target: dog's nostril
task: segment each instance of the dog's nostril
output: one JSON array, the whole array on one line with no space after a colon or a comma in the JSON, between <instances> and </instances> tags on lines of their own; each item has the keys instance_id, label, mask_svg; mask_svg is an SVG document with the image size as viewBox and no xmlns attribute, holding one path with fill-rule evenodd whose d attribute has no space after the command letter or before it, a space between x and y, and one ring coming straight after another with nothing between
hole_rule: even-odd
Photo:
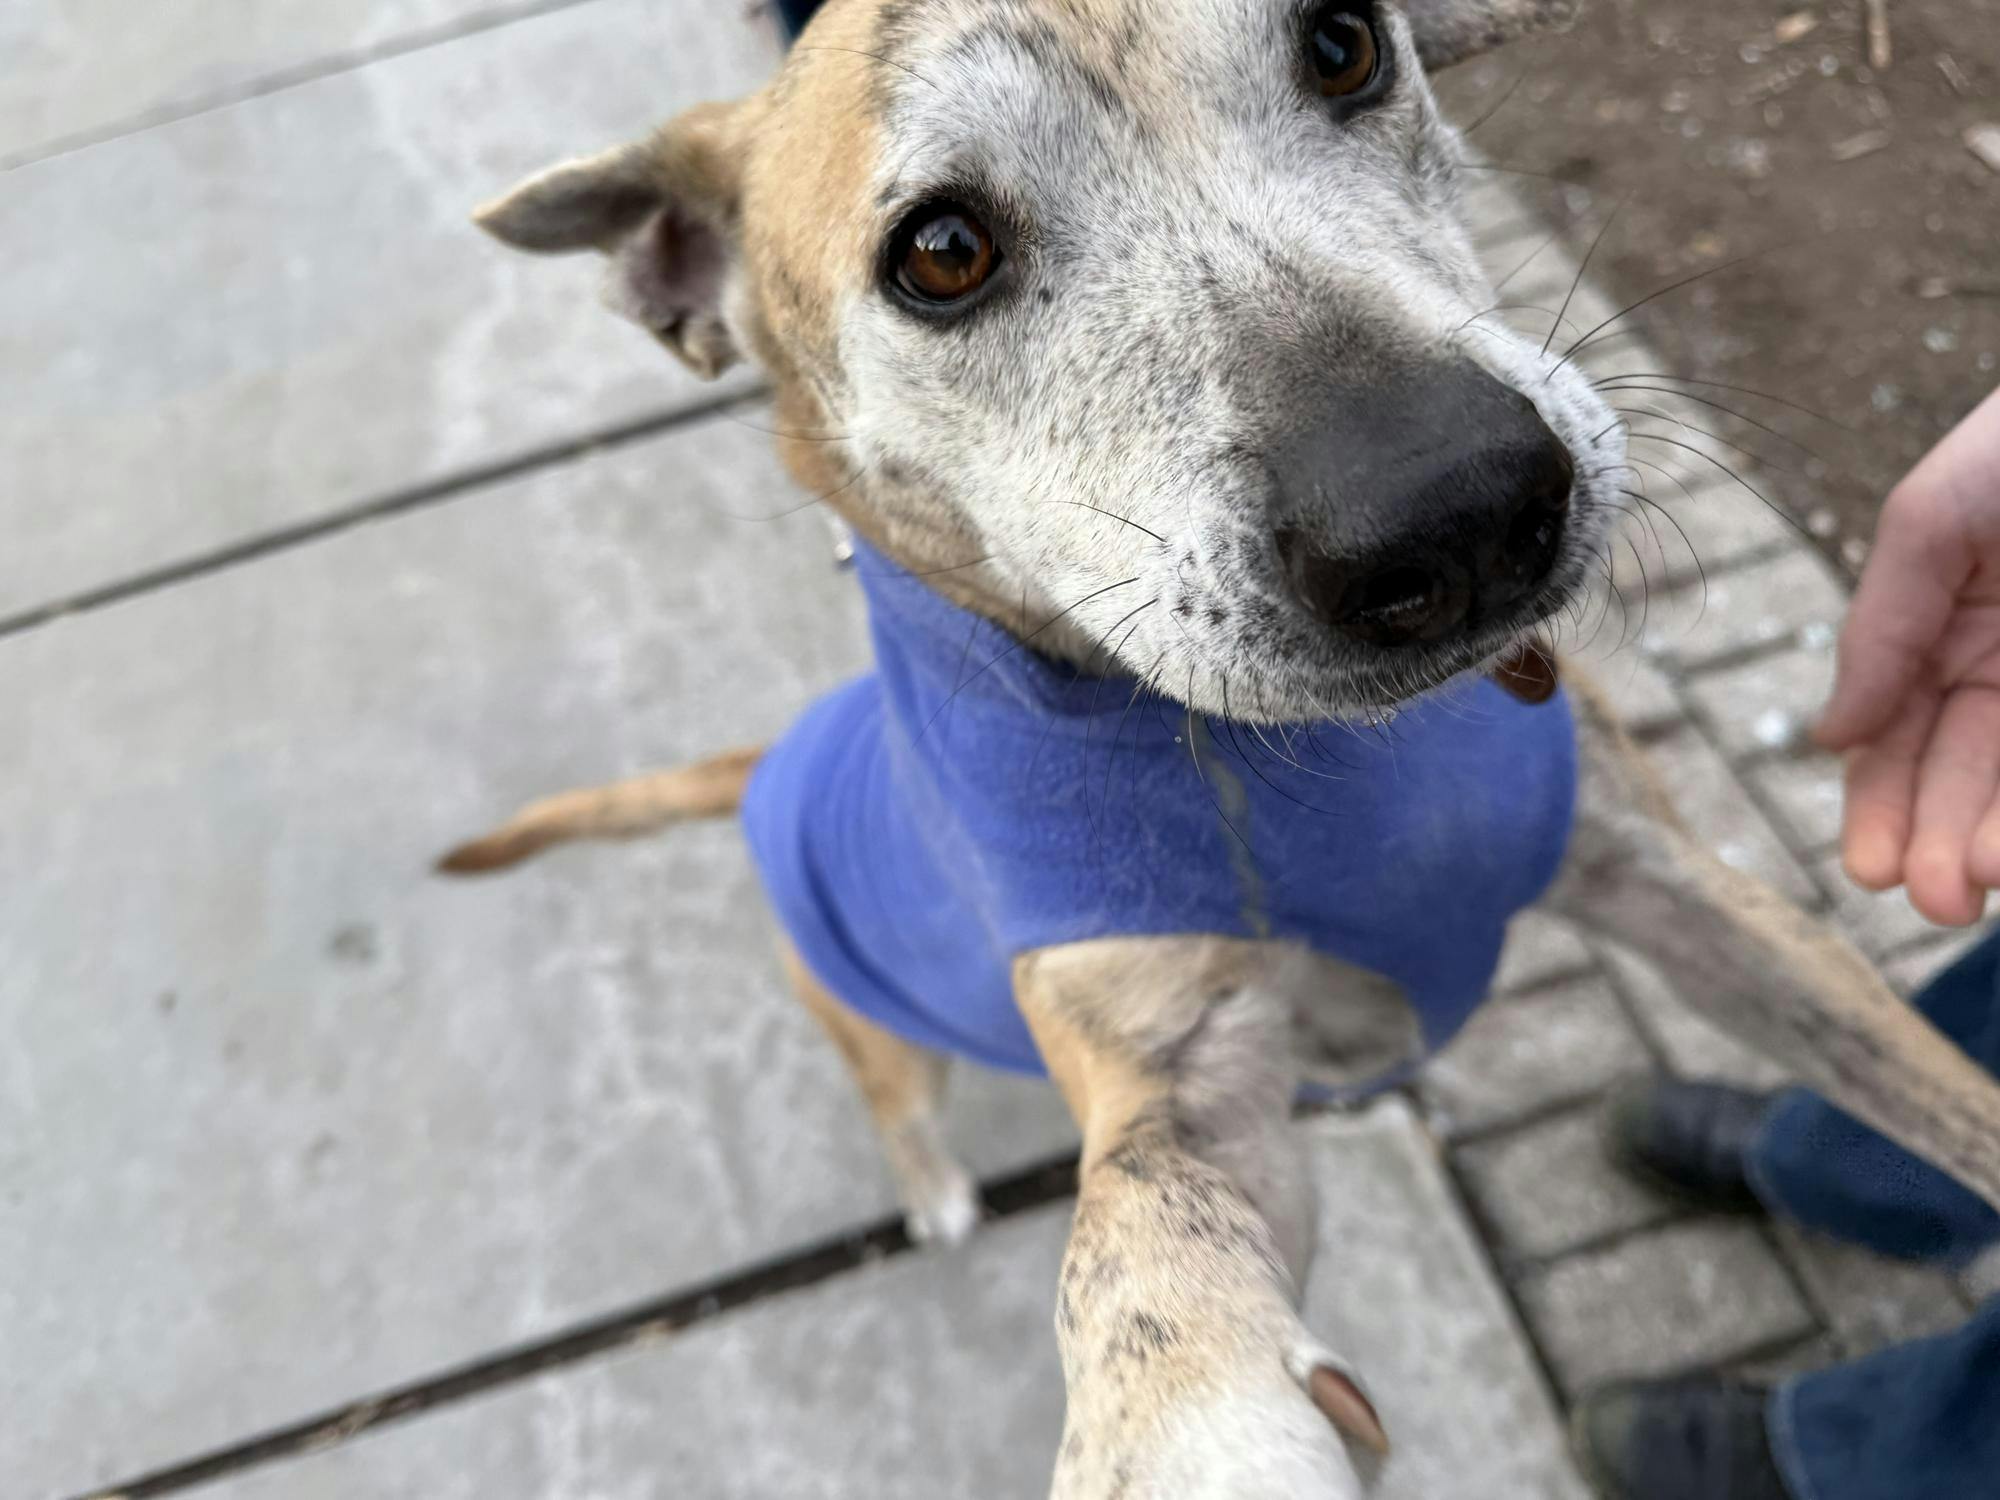
<instances>
[{"instance_id":1,"label":"dog's nostril","mask_svg":"<svg viewBox=\"0 0 2000 1500\"><path fill-rule=\"evenodd\" d=\"M1574 475L1568 452L1558 443L1552 442L1536 463L1502 537L1485 584L1494 591L1488 602L1495 606L1510 604L1541 583L1555 563L1566 527Z\"/></svg>"},{"instance_id":2,"label":"dog's nostril","mask_svg":"<svg viewBox=\"0 0 2000 1500\"><path fill-rule=\"evenodd\" d=\"M1551 553L1559 539L1567 507L1567 499L1558 501L1542 498L1531 500L1518 512L1508 530L1505 540L1505 551L1509 561L1518 566Z\"/></svg>"},{"instance_id":3,"label":"dog's nostril","mask_svg":"<svg viewBox=\"0 0 2000 1500\"><path fill-rule=\"evenodd\" d=\"M1354 589L1351 607L1344 613L1388 618L1429 609L1441 590L1441 580L1413 566L1392 568L1364 580Z\"/></svg>"},{"instance_id":4,"label":"dog's nostril","mask_svg":"<svg viewBox=\"0 0 2000 1500\"><path fill-rule=\"evenodd\" d=\"M1405 561L1379 570L1353 584L1329 622L1344 633L1366 644L1391 647L1441 639L1462 624L1470 607L1470 591L1451 573Z\"/></svg>"},{"instance_id":5,"label":"dog's nostril","mask_svg":"<svg viewBox=\"0 0 2000 1500\"><path fill-rule=\"evenodd\" d=\"M1279 527L1274 534L1274 544L1281 570L1288 576L1296 577L1301 555L1306 545L1303 535L1298 529L1291 527Z\"/></svg>"},{"instance_id":6,"label":"dog's nostril","mask_svg":"<svg viewBox=\"0 0 2000 1500\"><path fill-rule=\"evenodd\" d=\"M1390 647L1439 638L1462 623L1470 606L1469 591L1453 570L1429 567L1415 557L1339 560L1315 549L1310 539L1297 530L1283 527L1274 536L1278 555L1296 595L1322 622L1347 637L1369 645Z\"/></svg>"}]
</instances>

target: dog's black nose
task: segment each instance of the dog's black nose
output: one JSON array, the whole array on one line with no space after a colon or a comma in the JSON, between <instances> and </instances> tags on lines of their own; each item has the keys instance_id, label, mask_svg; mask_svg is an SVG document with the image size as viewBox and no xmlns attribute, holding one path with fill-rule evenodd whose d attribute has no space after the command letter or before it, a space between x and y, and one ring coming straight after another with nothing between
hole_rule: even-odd
<instances>
[{"instance_id":1,"label":"dog's black nose","mask_svg":"<svg viewBox=\"0 0 2000 1500\"><path fill-rule=\"evenodd\" d=\"M1507 615L1544 587L1560 554L1574 480L1572 457L1529 400L1472 366L1452 366L1444 377L1416 385L1399 411L1387 411L1371 399L1333 420L1348 431L1333 482L1314 485L1315 505L1289 504L1276 529L1277 550L1293 592L1327 626L1367 646L1390 647L1436 642Z\"/></svg>"}]
</instances>

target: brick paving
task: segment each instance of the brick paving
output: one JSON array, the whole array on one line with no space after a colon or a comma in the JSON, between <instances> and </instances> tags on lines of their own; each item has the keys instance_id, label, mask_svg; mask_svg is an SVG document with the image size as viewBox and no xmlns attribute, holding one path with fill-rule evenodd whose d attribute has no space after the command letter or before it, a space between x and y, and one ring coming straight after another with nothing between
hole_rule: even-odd
<instances>
[{"instance_id":1,"label":"brick paving","mask_svg":"<svg viewBox=\"0 0 2000 1500\"><path fill-rule=\"evenodd\" d=\"M858 619L811 516L746 531L732 516L794 506L757 434L579 304L581 278L504 261L457 227L460 209L554 151L598 145L758 68L771 43L750 21L684 0L352 2L279 36L260 26L122 37L111 73L86 70L52 0L30 0L40 51L0 65L0 144L16 341L0 346L23 481L1 497L0 692L37 710L2 728L0 832L41 870L0 969L0 1019L27 1042L0 1063L0 1297L18 1333L0 1343L0 1469L32 1500L97 1491L275 1497L1038 1493L1059 1417L1046 1305L1064 1220L1069 1129L1045 1088L967 1076L952 1108L997 1217L958 1257L912 1254L894 1227L874 1149L834 1058L780 993L740 851L722 833L546 867L475 894L437 892L415 872L443 840L529 793L761 735L859 657ZM1684 1010L1660 978L1539 918L1522 921L1487 1009L1408 1094L1352 1119L1313 1120L1329 1246L1307 1302L1369 1367L1404 1441L1385 1500L1581 1496L1557 1427L1562 1405L1601 1381L1717 1363L1774 1374L1949 1326L2000 1278L1990 1265L1956 1283L1772 1226L1704 1218L1619 1178L1602 1156L1597 1106L1618 1078L1652 1068L1778 1082L1778 1070ZM1839 878L1837 768L1804 746L1848 583L1810 545L1724 476L1717 465L1660 458L1626 552L1578 638L1704 838L1848 930L1907 989L1966 942ZM1482 186L1473 209L1493 265L1516 266L1548 233L1516 198ZM1551 247L1509 297L1553 308L1574 266ZM76 226L120 202L117 275ZM1585 328L1611 311L1586 287L1570 313ZM1655 368L1629 341L1612 367Z\"/></svg>"}]
</instances>

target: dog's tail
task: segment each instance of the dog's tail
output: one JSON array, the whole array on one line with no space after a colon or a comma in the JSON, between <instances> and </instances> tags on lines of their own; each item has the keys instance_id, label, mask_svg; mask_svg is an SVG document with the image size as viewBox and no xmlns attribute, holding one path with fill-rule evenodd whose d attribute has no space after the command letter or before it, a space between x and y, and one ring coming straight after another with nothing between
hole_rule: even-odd
<instances>
[{"instance_id":1,"label":"dog's tail","mask_svg":"<svg viewBox=\"0 0 2000 1500\"><path fill-rule=\"evenodd\" d=\"M508 868L556 844L585 839L624 839L638 837L678 822L731 815L738 810L750 775L764 752L761 747L733 750L691 765L639 776L603 787L569 792L530 804L498 830L451 850L436 865L440 872L463 876Z\"/></svg>"}]
</instances>

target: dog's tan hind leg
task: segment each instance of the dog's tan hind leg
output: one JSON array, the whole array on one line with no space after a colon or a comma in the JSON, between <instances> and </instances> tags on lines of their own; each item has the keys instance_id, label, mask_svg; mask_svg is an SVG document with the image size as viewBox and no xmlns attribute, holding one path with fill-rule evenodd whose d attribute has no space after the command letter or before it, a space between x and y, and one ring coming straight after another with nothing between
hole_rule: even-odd
<instances>
[{"instance_id":1,"label":"dog's tan hind leg","mask_svg":"<svg viewBox=\"0 0 2000 1500\"><path fill-rule=\"evenodd\" d=\"M643 836L677 822L732 815L739 807L748 780L763 753L761 747L732 750L687 766L649 773L601 787L564 793L530 804L497 830L449 851L437 864L441 872L460 875L486 873L510 867L554 845L583 839L627 839Z\"/></svg>"},{"instance_id":2,"label":"dog's tan hind leg","mask_svg":"<svg viewBox=\"0 0 2000 1500\"><path fill-rule=\"evenodd\" d=\"M975 1181L945 1145L939 1110L949 1063L945 1057L894 1036L842 1004L811 974L788 944L781 951L789 978L803 1003L827 1032L848 1064L874 1121L905 1210L909 1234L914 1241L956 1244L969 1237L981 1213Z\"/></svg>"},{"instance_id":3,"label":"dog's tan hind leg","mask_svg":"<svg viewBox=\"0 0 2000 1500\"><path fill-rule=\"evenodd\" d=\"M1896 995L1862 954L1827 924L1804 913L1759 881L1725 864L1681 826L1649 766L1587 687L1576 695L1581 760L1578 814L1567 861L1544 905L1657 965L1688 1004L1785 1064L1832 1101L1948 1172L2000 1209L2000 1085Z\"/></svg>"}]
</instances>

